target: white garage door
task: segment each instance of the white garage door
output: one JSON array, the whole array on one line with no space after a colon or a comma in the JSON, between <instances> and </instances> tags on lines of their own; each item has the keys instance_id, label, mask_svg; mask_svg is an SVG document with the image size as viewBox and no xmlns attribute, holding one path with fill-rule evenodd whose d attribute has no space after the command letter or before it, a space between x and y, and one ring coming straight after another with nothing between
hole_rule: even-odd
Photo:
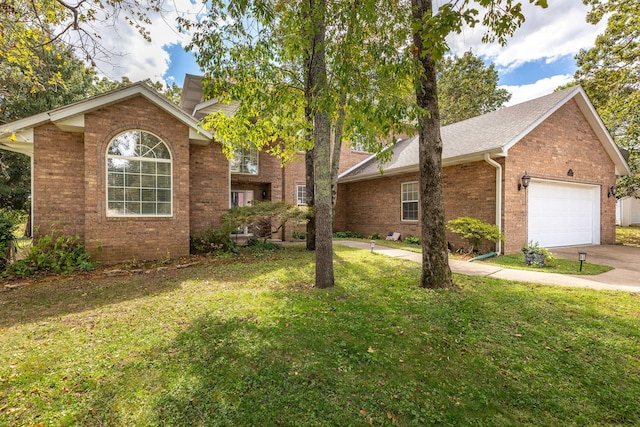
<instances>
[{"instance_id":1,"label":"white garage door","mask_svg":"<svg viewBox=\"0 0 640 427\"><path fill-rule=\"evenodd\" d=\"M599 186L536 180L532 180L528 189L528 235L530 241L538 242L542 247L551 247L600 243L600 233Z\"/></svg>"}]
</instances>

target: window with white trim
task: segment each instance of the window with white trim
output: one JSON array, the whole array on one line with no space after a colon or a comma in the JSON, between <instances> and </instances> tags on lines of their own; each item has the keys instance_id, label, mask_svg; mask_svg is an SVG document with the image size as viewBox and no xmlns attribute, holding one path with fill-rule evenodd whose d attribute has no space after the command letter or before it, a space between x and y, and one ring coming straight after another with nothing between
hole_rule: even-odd
<instances>
[{"instance_id":1,"label":"window with white trim","mask_svg":"<svg viewBox=\"0 0 640 427\"><path fill-rule=\"evenodd\" d=\"M109 143L107 150L107 216L172 216L172 163L171 154L165 143L156 136L147 132L139 130L133 130L120 134Z\"/></svg>"},{"instance_id":2,"label":"window with white trim","mask_svg":"<svg viewBox=\"0 0 640 427\"><path fill-rule=\"evenodd\" d=\"M253 147L248 148L241 148L234 151L233 157L230 161L230 167L231 173L246 174L257 175L259 172L259 164L258 166L259 153L257 149Z\"/></svg>"},{"instance_id":3,"label":"window with white trim","mask_svg":"<svg viewBox=\"0 0 640 427\"><path fill-rule=\"evenodd\" d=\"M300 206L306 206L307 204L306 191L306 185L297 185L296 188L296 195L297 205Z\"/></svg>"},{"instance_id":4,"label":"window with white trim","mask_svg":"<svg viewBox=\"0 0 640 427\"><path fill-rule=\"evenodd\" d=\"M418 182L411 182L407 183L402 183L402 221L418 221L419 197L419 189Z\"/></svg>"}]
</instances>

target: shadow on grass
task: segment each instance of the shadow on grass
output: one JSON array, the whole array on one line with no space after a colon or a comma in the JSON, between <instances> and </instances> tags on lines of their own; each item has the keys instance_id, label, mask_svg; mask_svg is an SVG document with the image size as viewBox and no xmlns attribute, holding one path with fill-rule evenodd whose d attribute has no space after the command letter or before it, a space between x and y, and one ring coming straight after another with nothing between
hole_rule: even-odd
<instances>
[{"instance_id":1,"label":"shadow on grass","mask_svg":"<svg viewBox=\"0 0 640 427\"><path fill-rule=\"evenodd\" d=\"M190 280L210 277L225 283L232 283L240 278L247 280L267 273L282 266L264 261L267 256L273 258L274 262L287 257L298 258L302 249L291 248L274 254L258 254L258 258L250 255L222 259L218 258L194 257L193 261L199 261L198 265L178 270L175 266L162 270L153 269L136 275L125 271L124 275L111 277L105 274L108 269L69 275L54 275L36 278L24 287L0 293L0 328L42 321L46 319L95 309L128 301L174 291ZM255 269L247 269L247 265L255 264L260 267Z\"/></svg>"},{"instance_id":2,"label":"shadow on grass","mask_svg":"<svg viewBox=\"0 0 640 427\"><path fill-rule=\"evenodd\" d=\"M259 426L461 425L631 425L640 423L637 391L640 387L637 309L628 293L609 301L606 293L506 283L495 279L455 276L459 289L432 291L416 288L421 266L354 249L339 249L335 256L337 286L321 290L300 286L308 280L312 257L280 254L280 261L265 260L250 267L241 262L190 270L189 277L214 277L248 283L233 287L224 298L199 293L202 310L140 353L123 354L103 363L111 370L92 383L78 400L74 417L68 424L84 425ZM296 273L296 279L278 284L276 279ZM96 359L81 362L92 367ZM117 346L108 353L123 352ZM67 408L62 399L57 408ZM146 321L158 321L159 314Z\"/></svg>"}]
</instances>

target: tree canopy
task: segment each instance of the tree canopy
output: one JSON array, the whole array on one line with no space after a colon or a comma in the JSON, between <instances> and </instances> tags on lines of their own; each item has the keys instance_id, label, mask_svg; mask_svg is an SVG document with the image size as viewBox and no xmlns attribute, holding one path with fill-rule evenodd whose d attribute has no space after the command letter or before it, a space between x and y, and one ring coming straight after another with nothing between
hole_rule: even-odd
<instances>
[{"instance_id":1,"label":"tree canopy","mask_svg":"<svg viewBox=\"0 0 640 427\"><path fill-rule=\"evenodd\" d=\"M95 65L95 58L109 58L109 52L104 49L96 23L115 23L116 18L121 16L146 39L151 40L147 28L151 23L148 16L151 12L161 12L162 0L101 0L72 2L60 0L29 1L25 0L8 0L0 4L0 77L7 78L17 67L31 86L30 91L43 90L55 85L64 84L64 80L60 74L53 74L48 80L42 79L38 69L43 66L43 52L51 51L56 43L63 43L79 55L90 65Z\"/></svg>"},{"instance_id":2,"label":"tree canopy","mask_svg":"<svg viewBox=\"0 0 640 427\"><path fill-rule=\"evenodd\" d=\"M442 125L447 125L493 111L501 107L510 100L511 95L506 89L498 88L498 74L493 64L486 66L482 59L469 51L460 57L454 56L447 56L437 64L437 74L438 96Z\"/></svg>"},{"instance_id":3,"label":"tree canopy","mask_svg":"<svg viewBox=\"0 0 640 427\"><path fill-rule=\"evenodd\" d=\"M607 28L603 34L597 36L594 48L581 50L576 59L578 67L574 77L584 88L609 131L618 145L630 152L629 163L633 176L619 178L618 184L619 190L618 195L640 197L640 19L640 4L636 1L614 0L585 0L585 4L593 6L587 17L588 21L595 24L607 18Z\"/></svg>"}]
</instances>

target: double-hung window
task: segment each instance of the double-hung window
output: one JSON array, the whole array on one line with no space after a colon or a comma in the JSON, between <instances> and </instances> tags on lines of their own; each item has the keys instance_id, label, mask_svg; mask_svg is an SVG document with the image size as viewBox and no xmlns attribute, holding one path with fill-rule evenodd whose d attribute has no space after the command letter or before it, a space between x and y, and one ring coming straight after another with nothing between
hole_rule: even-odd
<instances>
[{"instance_id":1,"label":"double-hung window","mask_svg":"<svg viewBox=\"0 0 640 427\"><path fill-rule=\"evenodd\" d=\"M109 143L107 150L107 216L172 216L172 163L171 154L165 143L156 136L147 132L139 130L132 130L120 134Z\"/></svg>"},{"instance_id":2,"label":"double-hung window","mask_svg":"<svg viewBox=\"0 0 640 427\"><path fill-rule=\"evenodd\" d=\"M410 182L406 183L402 183L402 221L418 221L419 191L419 187L418 182Z\"/></svg>"},{"instance_id":3,"label":"double-hung window","mask_svg":"<svg viewBox=\"0 0 640 427\"><path fill-rule=\"evenodd\" d=\"M296 188L296 197L297 205L300 206L306 206L307 204L306 191L306 185L297 185Z\"/></svg>"},{"instance_id":4,"label":"double-hung window","mask_svg":"<svg viewBox=\"0 0 640 427\"><path fill-rule=\"evenodd\" d=\"M253 147L249 148L242 148L238 149L234 152L233 157L230 162L230 169L232 173L256 175L259 173L259 164L258 166L259 153L257 149Z\"/></svg>"}]
</instances>

